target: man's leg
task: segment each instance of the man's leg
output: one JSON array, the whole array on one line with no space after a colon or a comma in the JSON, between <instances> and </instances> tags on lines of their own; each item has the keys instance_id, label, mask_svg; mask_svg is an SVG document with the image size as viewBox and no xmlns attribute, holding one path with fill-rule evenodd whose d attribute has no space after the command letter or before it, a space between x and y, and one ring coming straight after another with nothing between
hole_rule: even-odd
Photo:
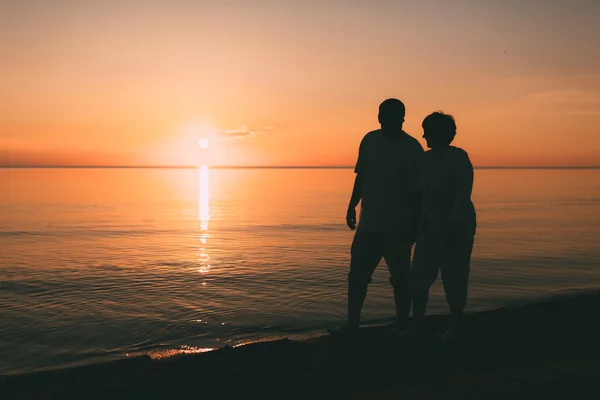
<instances>
[{"instance_id":1,"label":"man's leg","mask_svg":"<svg viewBox=\"0 0 600 400\"><path fill-rule=\"evenodd\" d=\"M439 267L440 250L439 241L437 237L424 234L420 234L416 242L411 271L411 287L413 307L413 317L415 326L421 328L423 323L429 296L429 290L437 278Z\"/></svg>"},{"instance_id":2,"label":"man's leg","mask_svg":"<svg viewBox=\"0 0 600 400\"><path fill-rule=\"evenodd\" d=\"M410 275L412 240L408 237L404 235L391 235L386 235L383 256L388 266L390 274L390 282L393 288L396 311L397 326L406 326L411 304L410 279Z\"/></svg>"},{"instance_id":3,"label":"man's leg","mask_svg":"<svg viewBox=\"0 0 600 400\"><path fill-rule=\"evenodd\" d=\"M473 235L469 232L461 232L449 238L443 245L443 258L441 264L441 272L446 299L450 309L451 317L451 325L450 330L460 330L462 315L467 302L468 292L468 285L470 270L470 262L474 239Z\"/></svg>"},{"instance_id":4,"label":"man's leg","mask_svg":"<svg viewBox=\"0 0 600 400\"><path fill-rule=\"evenodd\" d=\"M383 242L380 234L364 232L357 230L351 248L351 258L350 269L348 277L348 323L349 327L358 327L360 320L360 316L364 301L366 297L368 285L371 281L372 274L382 258Z\"/></svg>"},{"instance_id":5,"label":"man's leg","mask_svg":"<svg viewBox=\"0 0 600 400\"><path fill-rule=\"evenodd\" d=\"M348 276L348 297L347 324L341 328L337 329L330 329L328 332L334 335L345 335L353 332L357 330L360 322L360 316L365 298L367 293L368 284L370 283L372 274L380 261L382 257L383 243L379 234L364 232L358 229L355 234L351 249L351 255L350 270Z\"/></svg>"}]
</instances>

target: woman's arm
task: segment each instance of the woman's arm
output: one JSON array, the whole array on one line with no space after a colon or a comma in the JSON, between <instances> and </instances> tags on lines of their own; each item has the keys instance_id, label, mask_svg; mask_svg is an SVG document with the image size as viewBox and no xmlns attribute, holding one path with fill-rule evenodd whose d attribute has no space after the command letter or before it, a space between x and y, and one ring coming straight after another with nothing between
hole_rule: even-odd
<instances>
[{"instance_id":1,"label":"woman's arm","mask_svg":"<svg viewBox=\"0 0 600 400\"><path fill-rule=\"evenodd\" d=\"M463 221L469 218L469 214L474 177L473 167L467 153L461 149L460 154L455 166L455 184L453 206L450 217L451 223Z\"/></svg>"}]
</instances>

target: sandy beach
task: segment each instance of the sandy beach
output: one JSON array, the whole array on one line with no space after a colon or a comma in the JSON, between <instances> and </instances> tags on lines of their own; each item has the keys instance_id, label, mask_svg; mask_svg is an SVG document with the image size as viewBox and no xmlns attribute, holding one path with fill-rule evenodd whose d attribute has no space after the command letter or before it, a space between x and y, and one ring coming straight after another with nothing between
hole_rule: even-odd
<instances>
[{"instance_id":1,"label":"sandy beach","mask_svg":"<svg viewBox=\"0 0 600 400\"><path fill-rule=\"evenodd\" d=\"M435 399L452 398L595 398L600 395L600 345L598 341L600 334L600 290L566 295L533 304L500 308L496 310L469 314L467 320L471 335L451 342L441 341L438 334L444 327L444 316L431 316L428 320L431 336L422 338L393 338L390 327L363 328L358 337L349 342L336 341L326 335L303 341L283 340L252 344L235 348L224 348L207 353L179 356L157 361L143 357L90 366L12 376L2 376L1 380L3 399L201 398L216 396L220 398L341 398L374 399L403 398Z\"/></svg>"}]
</instances>

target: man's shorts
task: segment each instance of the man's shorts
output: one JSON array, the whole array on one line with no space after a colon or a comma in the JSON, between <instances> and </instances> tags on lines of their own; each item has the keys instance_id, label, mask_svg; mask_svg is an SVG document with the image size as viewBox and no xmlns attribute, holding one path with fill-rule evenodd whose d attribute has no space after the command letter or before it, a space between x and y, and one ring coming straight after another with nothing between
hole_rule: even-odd
<instances>
[{"instance_id":1,"label":"man's shorts","mask_svg":"<svg viewBox=\"0 0 600 400\"><path fill-rule=\"evenodd\" d=\"M412 241L407 233L385 232L372 232L361 230L359 228L356 232L351 249L351 259L350 270L348 279L360 282L371 282L373 272L383 257L386 261L390 274L390 281L394 286L407 284L410 272Z\"/></svg>"}]
</instances>

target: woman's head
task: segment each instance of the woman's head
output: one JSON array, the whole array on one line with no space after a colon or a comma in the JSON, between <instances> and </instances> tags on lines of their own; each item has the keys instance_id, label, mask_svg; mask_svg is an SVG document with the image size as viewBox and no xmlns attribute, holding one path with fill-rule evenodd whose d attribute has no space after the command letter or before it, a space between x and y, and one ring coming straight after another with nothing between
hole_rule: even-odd
<instances>
[{"instance_id":1,"label":"woman's head","mask_svg":"<svg viewBox=\"0 0 600 400\"><path fill-rule=\"evenodd\" d=\"M423 137L427 141L427 145L429 148L444 147L449 146L453 140L456 134L456 124L453 117L440 111L438 111L427 116L422 122L422 126L424 133Z\"/></svg>"}]
</instances>

